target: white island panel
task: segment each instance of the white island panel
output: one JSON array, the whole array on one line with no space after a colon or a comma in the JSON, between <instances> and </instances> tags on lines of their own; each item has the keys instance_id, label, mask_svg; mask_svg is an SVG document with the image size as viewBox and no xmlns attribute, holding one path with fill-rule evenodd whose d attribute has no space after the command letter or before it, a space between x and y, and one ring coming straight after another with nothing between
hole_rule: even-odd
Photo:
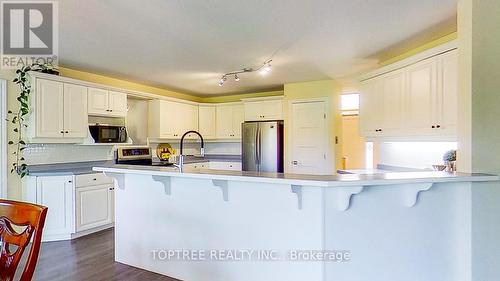
<instances>
[{"instance_id":1,"label":"white island panel","mask_svg":"<svg viewBox=\"0 0 500 281\"><path fill-rule=\"evenodd\" d=\"M285 258L290 250L297 249L323 250L323 218L322 189L318 187L311 187L303 190L302 210L297 209L297 195L292 193L289 186L263 183L258 185L250 182L229 182L229 198L227 202L223 200L221 190L213 185L210 179L171 178L171 195L166 194L163 184L146 175L125 175L124 181L125 187L116 189L116 261L184 280L208 281L303 280L323 280L323 262L298 262L255 260L249 261L214 261L209 258L205 261L180 261L154 260L152 250L206 250L207 254L211 250L255 250L273 251L281 258Z\"/></svg>"}]
</instances>

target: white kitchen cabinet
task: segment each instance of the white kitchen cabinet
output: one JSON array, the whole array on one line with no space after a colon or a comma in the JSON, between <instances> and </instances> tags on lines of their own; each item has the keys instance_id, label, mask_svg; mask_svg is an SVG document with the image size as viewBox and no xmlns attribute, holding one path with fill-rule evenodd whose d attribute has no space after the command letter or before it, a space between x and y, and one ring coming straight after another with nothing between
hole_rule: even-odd
<instances>
[{"instance_id":1,"label":"white kitchen cabinet","mask_svg":"<svg viewBox=\"0 0 500 281\"><path fill-rule=\"evenodd\" d=\"M208 169L209 167L209 163L207 162L203 162L199 163L192 163L184 164L185 169L186 168L199 169Z\"/></svg>"},{"instance_id":2,"label":"white kitchen cabinet","mask_svg":"<svg viewBox=\"0 0 500 281\"><path fill-rule=\"evenodd\" d=\"M28 126L28 136L31 142L35 143L52 142L81 142L83 138L87 137L88 129L87 102L87 88L82 86L39 78L35 78L35 85L32 103L34 112L29 119L32 126Z\"/></svg>"},{"instance_id":3,"label":"white kitchen cabinet","mask_svg":"<svg viewBox=\"0 0 500 281\"><path fill-rule=\"evenodd\" d=\"M127 111L127 95L123 93L96 88L88 87L88 113L89 115L109 117L126 117Z\"/></svg>"},{"instance_id":4,"label":"white kitchen cabinet","mask_svg":"<svg viewBox=\"0 0 500 281\"><path fill-rule=\"evenodd\" d=\"M64 176L28 176L23 183L22 194L23 192L23 200L37 204L47 206L49 209L43 234L43 241L51 241L66 240L70 239L111 227L114 220L114 180L101 173L94 173L72 176L73 175Z\"/></svg>"},{"instance_id":5,"label":"white kitchen cabinet","mask_svg":"<svg viewBox=\"0 0 500 281\"><path fill-rule=\"evenodd\" d=\"M109 91L108 95L109 101L109 108L112 116L122 117L126 117L127 113L127 95L123 93L113 91Z\"/></svg>"},{"instance_id":6,"label":"white kitchen cabinet","mask_svg":"<svg viewBox=\"0 0 500 281\"><path fill-rule=\"evenodd\" d=\"M395 71L383 76L382 81L382 94L378 103L382 112L380 125L381 127L379 132L386 136L398 135L402 127L403 113L404 102L403 101L403 97L405 86L405 72L401 70Z\"/></svg>"},{"instance_id":7,"label":"white kitchen cabinet","mask_svg":"<svg viewBox=\"0 0 500 281\"><path fill-rule=\"evenodd\" d=\"M211 169L222 170L242 171L242 166L241 162L236 162L216 161L210 161L209 164L209 168Z\"/></svg>"},{"instance_id":8,"label":"white kitchen cabinet","mask_svg":"<svg viewBox=\"0 0 500 281\"><path fill-rule=\"evenodd\" d=\"M48 176L44 177L36 177L36 187L29 187L33 190L36 190L36 200L34 203L48 207L48 212L44 229L43 234L45 241L61 239L69 239L70 235L74 232L74 181L73 176Z\"/></svg>"},{"instance_id":9,"label":"white kitchen cabinet","mask_svg":"<svg viewBox=\"0 0 500 281\"><path fill-rule=\"evenodd\" d=\"M437 116L436 121L436 129L440 131L440 134L451 135L457 135L458 115L458 51L455 50L444 54L438 58L438 78L437 105L436 112Z\"/></svg>"},{"instance_id":10,"label":"white kitchen cabinet","mask_svg":"<svg viewBox=\"0 0 500 281\"><path fill-rule=\"evenodd\" d=\"M113 196L114 188L112 184L99 185L76 188L76 231L82 231L110 224L113 222Z\"/></svg>"},{"instance_id":11,"label":"white kitchen cabinet","mask_svg":"<svg viewBox=\"0 0 500 281\"><path fill-rule=\"evenodd\" d=\"M382 92L383 82L379 77L371 79L362 82L360 90L360 104L359 114L360 116L359 121L360 135L368 137L373 137L380 136L382 131L383 116L381 110L381 102L380 97Z\"/></svg>"},{"instance_id":12,"label":"white kitchen cabinet","mask_svg":"<svg viewBox=\"0 0 500 281\"><path fill-rule=\"evenodd\" d=\"M407 138L416 136L431 139L435 137L450 139L456 138L457 116L458 79L457 78L458 66L457 51L453 50L442 54L419 61L411 65L366 80L361 83L360 110L360 135L368 137L402 137Z\"/></svg>"},{"instance_id":13,"label":"white kitchen cabinet","mask_svg":"<svg viewBox=\"0 0 500 281\"><path fill-rule=\"evenodd\" d=\"M44 138L62 138L64 135L64 85L62 82L40 79L36 79L36 91L35 95L36 101L35 109L36 113L36 133L35 137Z\"/></svg>"},{"instance_id":14,"label":"white kitchen cabinet","mask_svg":"<svg viewBox=\"0 0 500 281\"><path fill-rule=\"evenodd\" d=\"M77 138L86 138L88 131L87 99L87 87L82 86L64 83L64 137Z\"/></svg>"},{"instance_id":15,"label":"white kitchen cabinet","mask_svg":"<svg viewBox=\"0 0 500 281\"><path fill-rule=\"evenodd\" d=\"M93 88L88 87L88 114L103 115L107 115L109 112L109 104L108 91L103 89Z\"/></svg>"},{"instance_id":16,"label":"white kitchen cabinet","mask_svg":"<svg viewBox=\"0 0 500 281\"><path fill-rule=\"evenodd\" d=\"M241 139L241 125L244 121L244 110L242 104L221 104L217 105L216 112L216 134L217 138L224 139Z\"/></svg>"},{"instance_id":17,"label":"white kitchen cabinet","mask_svg":"<svg viewBox=\"0 0 500 281\"><path fill-rule=\"evenodd\" d=\"M244 121L255 121L278 120L283 120L283 102L280 98L276 100L270 100L254 101L244 102Z\"/></svg>"},{"instance_id":18,"label":"white kitchen cabinet","mask_svg":"<svg viewBox=\"0 0 500 281\"><path fill-rule=\"evenodd\" d=\"M192 130L198 131L198 107L194 105L175 102L162 100L153 100L149 102L148 134L149 138L180 139L185 132ZM186 138L197 138L198 136L194 134L190 134Z\"/></svg>"},{"instance_id":19,"label":"white kitchen cabinet","mask_svg":"<svg viewBox=\"0 0 500 281\"><path fill-rule=\"evenodd\" d=\"M406 95L407 105L405 112L405 128L410 134L414 133L419 135L424 134L431 134L436 119L435 112L437 104L436 105L437 85L437 60L434 58L429 58L406 68L408 86L407 87Z\"/></svg>"},{"instance_id":20,"label":"white kitchen cabinet","mask_svg":"<svg viewBox=\"0 0 500 281\"><path fill-rule=\"evenodd\" d=\"M199 123L198 121L200 135L201 134L205 139L215 139L216 137L216 107L212 105L200 105L199 108Z\"/></svg>"}]
</instances>

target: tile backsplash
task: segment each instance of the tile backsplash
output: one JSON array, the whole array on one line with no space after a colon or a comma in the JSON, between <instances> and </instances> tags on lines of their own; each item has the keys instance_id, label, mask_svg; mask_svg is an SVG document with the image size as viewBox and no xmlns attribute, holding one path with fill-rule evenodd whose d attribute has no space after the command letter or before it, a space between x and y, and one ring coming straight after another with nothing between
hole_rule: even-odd
<instances>
[{"instance_id":1,"label":"tile backsplash","mask_svg":"<svg viewBox=\"0 0 500 281\"><path fill-rule=\"evenodd\" d=\"M64 163L75 162L110 160L114 158L113 146L88 146L69 144L29 144L24 151L24 156L28 165Z\"/></svg>"},{"instance_id":2,"label":"tile backsplash","mask_svg":"<svg viewBox=\"0 0 500 281\"><path fill-rule=\"evenodd\" d=\"M24 151L24 156L28 165L52 164L59 163L84 162L88 161L113 160L114 156L115 147L109 146L89 145L89 146L70 144L28 144L27 148ZM209 142L205 144L205 154L212 154L241 155L241 143L231 143L227 142L223 143L217 143ZM185 154L199 154L199 143L187 142L185 147L186 149ZM179 150L179 143L170 142L175 149ZM155 155L156 144L151 144L152 152Z\"/></svg>"}]
</instances>

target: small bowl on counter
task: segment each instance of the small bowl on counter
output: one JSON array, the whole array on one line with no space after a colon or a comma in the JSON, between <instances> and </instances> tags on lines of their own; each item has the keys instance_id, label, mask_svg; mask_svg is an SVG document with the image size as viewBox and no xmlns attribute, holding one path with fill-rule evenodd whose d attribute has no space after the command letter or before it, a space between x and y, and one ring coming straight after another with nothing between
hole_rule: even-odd
<instances>
[{"instance_id":1,"label":"small bowl on counter","mask_svg":"<svg viewBox=\"0 0 500 281\"><path fill-rule=\"evenodd\" d=\"M445 170L447 166L445 165L432 165L433 170L438 171L443 171Z\"/></svg>"}]
</instances>

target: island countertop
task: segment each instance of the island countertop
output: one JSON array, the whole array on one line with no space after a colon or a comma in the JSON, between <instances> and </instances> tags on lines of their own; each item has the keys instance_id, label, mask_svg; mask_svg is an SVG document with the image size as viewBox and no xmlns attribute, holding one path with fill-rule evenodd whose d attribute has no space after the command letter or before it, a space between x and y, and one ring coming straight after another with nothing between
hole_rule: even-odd
<instances>
[{"instance_id":1,"label":"island countertop","mask_svg":"<svg viewBox=\"0 0 500 281\"><path fill-rule=\"evenodd\" d=\"M181 173L177 167L159 167L117 164L95 166L92 170L107 173L130 174L172 177L195 178L204 179L270 183L295 185L332 187L339 186L366 186L417 183L471 182L499 181L499 177L495 175L472 173L461 173L437 172L433 171L425 172L395 172L368 174L347 174L325 175L310 175L279 173L219 170L209 169L196 169L185 167Z\"/></svg>"}]
</instances>

